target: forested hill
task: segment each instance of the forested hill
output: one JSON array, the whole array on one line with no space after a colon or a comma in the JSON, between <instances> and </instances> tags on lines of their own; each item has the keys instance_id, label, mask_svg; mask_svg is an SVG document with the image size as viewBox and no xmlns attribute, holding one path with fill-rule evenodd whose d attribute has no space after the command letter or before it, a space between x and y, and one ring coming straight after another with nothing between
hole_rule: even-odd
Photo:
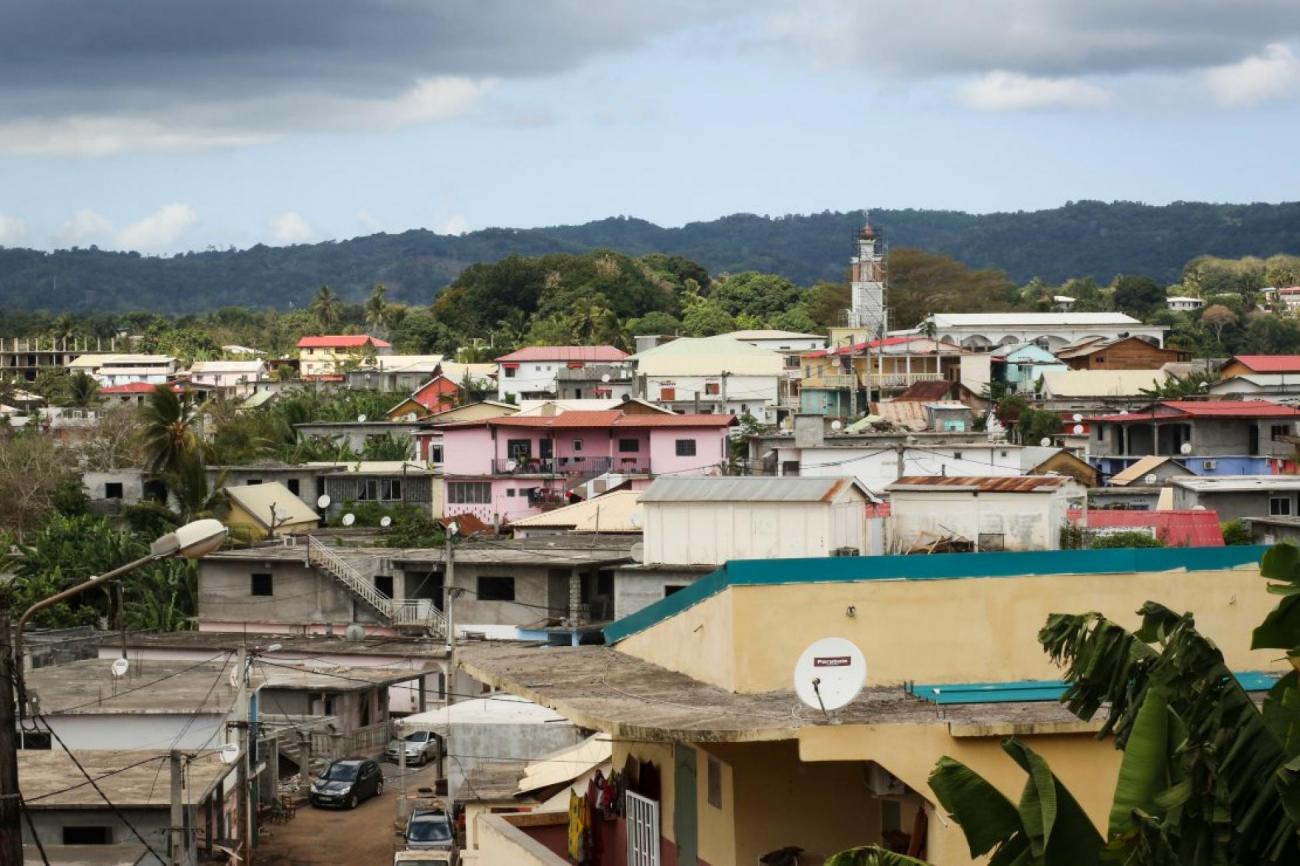
<instances>
[{"instance_id":1,"label":"forested hill","mask_svg":"<svg viewBox=\"0 0 1300 866\"><path fill-rule=\"evenodd\" d=\"M668 229L634 218L611 218L582 225L519 230L491 228L461 236L441 236L423 229L308 245L190 253L164 259L87 249L53 252L0 248L0 308L12 310L194 312L226 306L305 306L320 285L328 284L346 299L359 300L376 282L388 285L391 299L426 304L466 266L516 253L526 255L608 248L634 255L663 251L696 260L714 273L753 270L783 274L801 285L845 279L853 234L861 222L861 213L826 213L772 218L740 214ZM1231 257L1300 252L1300 203L1233 205L1185 203L1157 207L1133 203L1076 202L1051 210L975 215L954 211L872 210L872 218L890 244L949 254L973 267L998 267L1022 284L1036 275L1052 283L1078 276L1108 282L1118 273L1146 274L1166 283L1176 282L1183 264L1201 254Z\"/></svg>"}]
</instances>

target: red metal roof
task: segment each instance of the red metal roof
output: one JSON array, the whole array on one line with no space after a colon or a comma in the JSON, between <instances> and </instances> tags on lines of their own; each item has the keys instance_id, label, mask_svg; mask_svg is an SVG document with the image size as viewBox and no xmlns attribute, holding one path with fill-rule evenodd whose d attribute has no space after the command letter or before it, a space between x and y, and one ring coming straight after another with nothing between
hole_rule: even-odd
<instances>
[{"instance_id":1,"label":"red metal roof","mask_svg":"<svg viewBox=\"0 0 1300 866\"><path fill-rule=\"evenodd\" d=\"M1212 510L1182 510L1150 511L1107 509L1090 509L1087 513L1087 525L1090 530L1105 529L1133 529L1154 528L1157 537L1169 546L1204 547L1224 547L1224 542L1217 512ZM1070 521L1080 523L1081 512L1077 509L1069 511Z\"/></svg>"},{"instance_id":2,"label":"red metal roof","mask_svg":"<svg viewBox=\"0 0 1300 866\"><path fill-rule=\"evenodd\" d=\"M573 410L550 416L526 416L512 415L446 425L442 429L489 426L527 428L564 429L614 427L625 429L665 427L725 427L738 423L734 416L719 414L683 415L669 414L626 414L620 410Z\"/></svg>"},{"instance_id":3,"label":"red metal roof","mask_svg":"<svg viewBox=\"0 0 1300 866\"><path fill-rule=\"evenodd\" d=\"M904 391L893 398L895 402L933 402L946 398L952 389L954 383L946 380L927 381L915 382Z\"/></svg>"},{"instance_id":4,"label":"red metal roof","mask_svg":"<svg viewBox=\"0 0 1300 866\"><path fill-rule=\"evenodd\" d=\"M1088 422L1129 423L1149 422L1153 416L1157 418L1184 417L1189 418L1294 418L1300 415L1300 410L1263 400L1235 400L1179 401L1167 400L1128 414L1115 414L1088 418Z\"/></svg>"},{"instance_id":5,"label":"red metal roof","mask_svg":"<svg viewBox=\"0 0 1300 866\"><path fill-rule=\"evenodd\" d=\"M832 355L861 354L868 348L876 349L881 347L907 344L913 342L924 341L928 343L933 342L930 338L919 335L905 335L901 336L893 336L866 342L857 343L851 347L845 346L832 349L823 349L809 352L801 353L801 357L824 357ZM952 350L956 352L956 346Z\"/></svg>"},{"instance_id":6,"label":"red metal roof","mask_svg":"<svg viewBox=\"0 0 1300 866\"><path fill-rule=\"evenodd\" d=\"M1295 372L1300 373L1300 355L1238 355L1231 359L1229 363L1238 362L1255 372L1262 373L1286 373Z\"/></svg>"},{"instance_id":7,"label":"red metal roof","mask_svg":"<svg viewBox=\"0 0 1300 866\"><path fill-rule=\"evenodd\" d=\"M604 345L600 346L537 346L527 347L497 358L498 362L561 361L566 362L613 362L620 361L628 357L627 353L613 346Z\"/></svg>"},{"instance_id":8,"label":"red metal roof","mask_svg":"<svg viewBox=\"0 0 1300 866\"><path fill-rule=\"evenodd\" d=\"M377 348L390 348L391 344L381 339L367 335L318 335L316 336L304 336L297 343L297 348L359 348L369 344Z\"/></svg>"}]
</instances>

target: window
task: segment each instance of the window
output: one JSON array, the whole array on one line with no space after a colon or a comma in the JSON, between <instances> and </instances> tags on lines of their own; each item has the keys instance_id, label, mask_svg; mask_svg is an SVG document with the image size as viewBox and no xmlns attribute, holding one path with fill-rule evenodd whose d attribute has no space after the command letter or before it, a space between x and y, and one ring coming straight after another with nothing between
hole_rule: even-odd
<instances>
[{"instance_id":1,"label":"window","mask_svg":"<svg viewBox=\"0 0 1300 866\"><path fill-rule=\"evenodd\" d=\"M434 444L430 446L429 453L429 460L433 463L443 463L443 446L440 444Z\"/></svg>"},{"instance_id":2,"label":"window","mask_svg":"<svg viewBox=\"0 0 1300 866\"><path fill-rule=\"evenodd\" d=\"M707 763L707 799L710 806L720 809L722 808L722 764L716 757L709 755Z\"/></svg>"},{"instance_id":3,"label":"window","mask_svg":"<svg viewBox=\"0 0 1300 866\"><path fill-rule=\"evenodd\" d=\"M785 368L797 370L800 368L800 360L798 356L786 356L785 361Z\"/></svg>"},{"instance_id":4,"label":"window","mask_svg":"<svg viewBox=\"0 0 1300 866\"><path fill-rule=\"evenodd\" d=\"M254 596L273 596L273 578L272 574L266 573L251 573L250 594Z\"/></svg>"},{"instance_id":5,"label":"window","mask_svg":"<svg viewBox=\"0 0 1300 866\"><path fill-rule=\"evenodd\" d=\"M1095 437L1099 442L1104 441L1105 437L1105 427L1102 425L1097 425L1094 429Z\"/></svg>"},{"instance_id":6,"label":"window","mask_svg":"<svg viewBox=\"0 0 1300 866\"><path fill-rule=\"evenodd\" d=\"M660 392L660 401L673 401L676 399L675 388L673 387L661 387Z\"/></svg>"},{"instance_id":7,"label":"window","mask_svg":"<svg viewBox=\"0 0 1300 866\"><path fill-rule=\"evenodd\" d=\"M293 495L300 495L300 480L296 478L289 478L286 484L287 488Z\"/></svg>"},{"instance_id":8,"label":"window","mask_svg":"<svg viewBox=\"0 0 1300 866\"><path fill-rule=\"evenodd\" d=\"M549 439L543 439L538 441L539 449L539 457L544 460L548 460L553 458L554 446L553 440Z\"/></svg>"},{"instance_id":9,"label":"window","mask_svg":"<svg viewBox=\"0 0 1300 866\"><path fill-rule=\"evenodd\" d=\"M620 453L635 453L640 451L640 446L639 440L633 438L631 439L619 439L618 444L618 449Z\"/></svg>"},{"instance_id":10,"label":"window","mask_svg":"<svg viewBox=\"0 0 1300 866\"><path fill-rule=\"evenodd\" d=\"M507 442L507 455L510 459L521 460L525 460L531 458L531 440L525 439L509 439Z\"/></svg>"},{"instance_id":11,"label":"window","mask_svg":"<svg viewBox=\"0 0 1300 866\"><path fill-rule=\"evenodd\" d=\"M1005 547L1004 534L1000 533L979 533L978 538L979 551L1003 551Z\"/></svg>"},{"instance_id":12,"label":"window","mask_svg":"<svg viewBox=\"0 0 1300 866\"><path fill-rule=\"evenodd\" d=\"M449 504L487 504L491 502L491 493L490 482L447 482L447 495Z\"/></svg>"},{"instance_id":13,"label":"window","mask_svg":"<svg viewBox=\"0 0 1300 866\"><path fill-rule=\"evenodd\" d=\"M959 451L953 451L953 460L963 460L963 452Z\"/></svg>"},{"instance_id":14,"label":"window","mask_svg":"<svg viewBox=\"0 0 1300 866\"><path fill-rule=\"evenodd\" d=\"M380 575L376 574L374 578L374 586L376 590L389 598L393 598L394 588L394 579L392 575Z\"/></svg>"},{"instance_id":15,"label":"window","mask_svg":"<svg viewBox=\"0 0 1300 866\"><path fill-rule=\"evenodd\" d=\"M1105 355L1098 355L1095 359L1096 363L1100 364L1105 362Z\"/></svg>"},{"instance_id":16,"label":"window","mask_svg":"<svg viewBox=\"0 0 1300 866\"><path fill-rule=\"evenodd\" d=\"M261 485L263 482L263 480L259 478L257 479L249 479L244 483L248 486Z\"/></svg>"},{"instance_id":17,"label":"window","mask_svg":"<svg viewBox=\"0 0 1300 866\"><path fill-rule=\"evenodd\" d=\"M1270 437L1274 442L1282 438L1280 437L1286 436L1291 434L1291 430L1290 425L1281 424L1283 425L1271 425L1270 430Z\"/></svg>"},{"instance_id":18,"label":"window","mask_svg":"<svg viewBox=\"0 0 1300 866\"><path fill-rule=\"evenodd\" d=\"M516 368L512 367L505 367L505 378L514 378L516 375Z\"/></svg>"},{"instance_id":19,"label":"window","mask_svg":"<svg viewBox=\"0 0 1300 866\"><path fill-rule=\"evenodd\" d=\"M62 843L66 845L109 845L113 843L112 832L112 826L62 826Z\"/></svg>"},{"instance_id":20,"label":"window","mask_svg":"<svg viewBox=\"0 0 1300 866\"><path fill-rule=\"evenodd\" d=\"M720 395L720 387L719 383L714 383L710 382L705 384L705 391L706 395Z\"/></svg>"},{"instance_id":21,"label":"window","mask_svg":"<svg viewBox=\"0 0 1300 866\"><path fill-rule=\"evenodd\" d=\"M479 576L477 580L477 596L480 601L515 601L515 579L511 577Z\"/></svg>"},{"instance_id":22,"label":"window","mask_svg":"<svg viewBox=\"0 0 1300 866\"><path fill-rule=\"evenodd\" d=\"M667 584L663 586L663 593L665 598L666 598L686 588L686 585L677 585Z\"/></svg>"},{"instance_id":23,"label":"window","mask_svg":"<svg viewBox=\"0 0 1300 866\"><path fill-rule=\"evenodd\" d=\"M26 750L52 750L51 736L48 731L32 731L24 729L20 726L18 732L18 748Z\"/></svg>"},{"instance_id":24,"label":"window","mask_svg":"<svg viewBox=\"0 0 1300 866\"><path fill-rule=\"evenodd\" d=\"M697 444L695 440L691 439L678 439L675 443L675 450L676 456L683 457L695 456L697 452Z\"/></svg>"},{"instance_id":25,"label":"window","mask_svg":"<svg viewBox=\"0 0 1300 866\"><path fill-rule=\"evenodd\" d=\"M123 484L120 482L107 482L105 485L105 499L117 499L119 500L123 498Z\"/></svg>"},{"instance_id":26,"label":"window","mask_svg":"<svg viewBox=\"0 0 1300 866\"><path fill-rule=\"evenodd\" d=\"M583 449L583 440L579 439L574 439L572 443L572 450L575 452L581 452Z\"/></svg>"},{"instance_id":27,"label":"window","mask_svg":"<svg viewBox=\"0 0 1300 866\"><path fill-rule=\"evenodd\" d=\"M517 490L514 488L508 488L506 492L507 497L517 497Z\"/></svg>"},{"instance_id":28,"label":"window","mask_svg":"<svg viewBox=\"0 0 1300 866\"><path fill-rule=\"evenodd\" d=\"M609 571L601 571L597 573L596 590L597 595L604 596L612 596L614 592L614 574Z\"/></svg>"},{"instance_id":29,"label":"window","mask_svg":"<svg viewBox=\"0 0 1300 866\"><path fill-rule=\"evenodd\" d=\"M1290 496L1283 496L1281 497L1270 497L1269 504L1269 512L1270 516L1288 516L1292 515L1292 501Z\"/></svg>"}]
</instances>

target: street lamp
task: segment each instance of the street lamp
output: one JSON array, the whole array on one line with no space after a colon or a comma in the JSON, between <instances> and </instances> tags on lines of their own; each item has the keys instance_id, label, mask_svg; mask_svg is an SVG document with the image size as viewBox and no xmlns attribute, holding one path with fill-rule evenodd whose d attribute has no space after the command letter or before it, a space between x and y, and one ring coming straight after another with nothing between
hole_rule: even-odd
<instances>
[{"instance_id":1,"label":"street lamp","mask_svg":"<svg viewBox=\"0 0 1300 866\"><path fill-rule=\"evenodd\" d=\"M227 537L227 528L218 520L209 518L192 522L158 538L151 544L149 554L117 568L93 577L82 583L35 603L22 614L14 629L13 642L14 663L21 683L23 666L23 631L28 621L38 612L60 602L148 564L174 556L196 560L218 549Z\"/></svg>"}]
</instances>

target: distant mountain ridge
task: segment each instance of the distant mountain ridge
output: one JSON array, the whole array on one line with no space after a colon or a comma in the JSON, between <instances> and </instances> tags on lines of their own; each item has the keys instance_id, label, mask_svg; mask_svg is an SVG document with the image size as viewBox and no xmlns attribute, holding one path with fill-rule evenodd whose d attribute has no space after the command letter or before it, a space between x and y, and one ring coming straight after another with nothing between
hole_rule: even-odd
<instances>
[{"instance_id":1,"label":"distant mountain ridge","mask_svg":"<svg viewBox=\"0 0 1300 866\"><path fill-rule=\"evenodd\" d=\"M455 237L417 230L291 247L255 246L245 250L194 252L160 259L87 248L53 252L0 248L0 309L84 312L197 312L227 306L271 307L306 306L319 285L328 284L348 300L360 300L376 282L387 284L391 299L426 304L468 265L506 257L607 248L633 255L661 252L689 257L715 273L754 270L780 273L800 284L845 280L853 235L862 222L861 212L827 212L771 218L741 213L669 229L636 218L614 217L579 225L523 229L486 229ZM1105 283L1118 273L1144 273L1166 283L1176 282L1186 261L1203 254L1231 257L1300 252L1300 202L1273 204L1176 203L1157 207L1139 203L1079 201L1049 210L972 214L957 211L872 209L871 218L890 244L946 253L972 266L1001 268L1019 283L1038 276L1052 283L1083 275Z\"/></svg>"}]
</instances>

